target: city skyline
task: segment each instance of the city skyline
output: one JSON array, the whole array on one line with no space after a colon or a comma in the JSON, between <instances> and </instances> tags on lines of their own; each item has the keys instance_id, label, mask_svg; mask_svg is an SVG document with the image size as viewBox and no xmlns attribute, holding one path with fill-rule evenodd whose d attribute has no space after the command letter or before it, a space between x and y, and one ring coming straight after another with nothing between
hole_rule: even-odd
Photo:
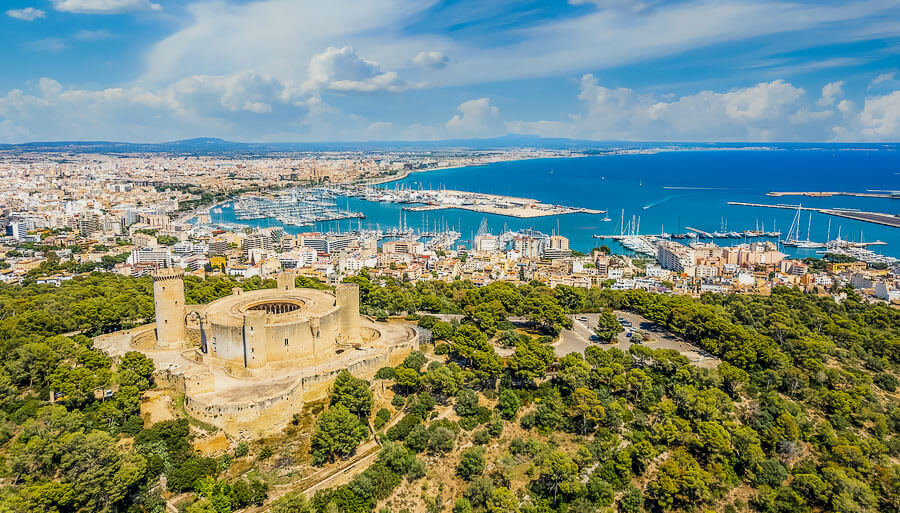
<instances>
[{"instance_id":1,"label":"city skyline","mask_svg":"<svg viewBox=\"0 0 900 513\"><path fill-rule=\"evenodd\" d=\"M57 140L104 140L157 142L197 137L215 137L243 141L427 140L498 136L511 133L594 140L709 141L896 141L900 135L900 80L897 52L900 29L897 2L826 3L761 1L683 2L576 0L566 2L416 2L381 0L358 5L339 1L319 6L284 0L175 2L163 0L17 0L8 2L1 21L5 73L0 79L0 143Z\"/></svg>"}]
</instances>

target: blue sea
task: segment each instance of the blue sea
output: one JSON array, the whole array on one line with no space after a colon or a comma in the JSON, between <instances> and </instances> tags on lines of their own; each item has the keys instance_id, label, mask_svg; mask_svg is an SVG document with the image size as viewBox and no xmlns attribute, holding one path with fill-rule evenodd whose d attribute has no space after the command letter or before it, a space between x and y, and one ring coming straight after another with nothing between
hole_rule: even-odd
<instances>
[{"instance_id":1,"label":"blue sea","mask_svg":"<svg viewBox=\"0 0 900 513\"><path fill-rule=\"evenodd\" d=\"M623 218L626 225L639 219L640 234L685 233L688 226L706 231L778 230L786 235L797 211L728 205L729 201L770 204L787 203L819 208L837 207L896 214L900 211L900 199L847 197L767 197L769 191L833 191L900 190L900 150L891 144L883 148L852 146L803 147L791 146L768 149L735 149L663 151L649 154L618 154L572 158L557 158L504 162L481 166L414 173L402 180L381 185L385 188L443 188L524 197L550 203L606 210L611 221L603 222L604 215L576 214L526 219L453 210L420 213L402 212L403 205L370 202L354 198L339 198L339 207L366 213L362 227L386 229L400 225L401 213L407 226L423 229L444 226L458 228L464 241L470 241L484 219L494 235L505 229L531 228L547 233L558 233L569 238L571 248L585 252L604 243L618 252L628 251L614 242L593 237L620 233ZM839 235L846 240L887 242L885 246L872 246L877 253L900 257L900 229L823 215L804 211L801 217L801 236L819 242ZM357 226L356 219L307 227L284 226L289 233L316 230L346 230ZM235 222L230 207L213 215L213 221ZM816 256L816 251L785 248L785 252L798 257ZM279 224L273 220L245 222L260 227ZM738 244L744 239L720 239L719 245Z\"/></svg>"}]
</instances>

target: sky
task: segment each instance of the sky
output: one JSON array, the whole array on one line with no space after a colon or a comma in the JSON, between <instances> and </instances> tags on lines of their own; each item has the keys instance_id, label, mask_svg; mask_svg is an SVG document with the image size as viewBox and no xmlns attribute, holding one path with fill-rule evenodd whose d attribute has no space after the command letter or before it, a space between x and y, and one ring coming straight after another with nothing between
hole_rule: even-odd
<instances>
[{"instance_id":1,"label":"sky","mask_svg":"<svg viewBox=\"0 0 900 513\"><path fill-rule=\"evenodd\" d=\"M249 142L424 140L497 136L510 133L610 141L802 141L895 142L900 140L900 1L659 0L327 0L3 0L0 4L0 142L83 140L156 142L210 136Z\"/></svg>"}]
</instances>

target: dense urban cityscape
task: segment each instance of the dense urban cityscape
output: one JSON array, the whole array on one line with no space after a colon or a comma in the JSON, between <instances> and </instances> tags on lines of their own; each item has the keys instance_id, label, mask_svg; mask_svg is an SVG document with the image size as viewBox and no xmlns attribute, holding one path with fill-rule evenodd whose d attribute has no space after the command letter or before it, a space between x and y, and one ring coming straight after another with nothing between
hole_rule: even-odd
<instances>
[{"instance_id":1,"label":"dense urban cityscape","mask_svg":"<svg viewBox=\"0 0 900 513\"><path fill-rule=\"evenodd\" d=\"M482 228L468 244L460 243L460 232L441 226L423 233L408 227L323 233L310 231L291 235L278 227L255 229L250 225L213 223L220 204L232 201L239 205L251 200L262 201L264 213L244 213L242 219L278 216L273 203L300 190L322 202L336 195L373 196L370 200L420 204L422 209L468 208L460 190L438 205L434 192L381 190L370 185L347 187L341 184L378 184L418 171L520 159L570 155L546 150L518 150L503 152L441 154L363 155L324 154L295 158L232 159L211 157L19 153L2 156L0 174L10 186L0 193L0 205L7 228L0 281L15 284L27 279L55 284L96 268L130 276L144 276L160 268L179 267L198 277L219 274L244 278L269 278L284 269L332 285L361 272L411 282L436 279L448 282L465 279L479 286L502 280L525 284L534 280L549 286L601 287L696 295L706 292L767 294L780 285L838 297L848 286L874 301L900 301L900 272L895 259L845 251L854 244L832 245L822 259L790 259L771 238L723 246L694 237L684 241L634 235L616 237L635 250L616 255L600 241L591 251L573 251L565 234L544 234L530 229L493 234ZM491 206L491 213L529 216L534 199L526 204ZM317 221L354 218L362 214L334 210L322 217L295 221L308 226ZM573 210L560 207L535 215L563 215Z\"/></svg>"}]
</instances>

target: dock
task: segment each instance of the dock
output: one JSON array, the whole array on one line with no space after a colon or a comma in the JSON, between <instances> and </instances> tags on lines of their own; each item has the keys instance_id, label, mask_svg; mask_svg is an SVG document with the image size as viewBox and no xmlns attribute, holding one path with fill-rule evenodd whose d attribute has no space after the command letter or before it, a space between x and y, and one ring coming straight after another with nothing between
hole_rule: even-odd
<instances>
[{"instance_id":1,"label":"dock","mask_svg":"<svg viewBox=\"0 0 900 513\"><path fill-rule=\"evenodd\" d=\"M896 228L900 228L900 216L892 214L844 209L829 209L823 208L803 207L798 205L782 204L764 204L740 202L728 202L729 205L796 210L813 211L828 215L888 226Z\"/></svg>"}]
</instances>

